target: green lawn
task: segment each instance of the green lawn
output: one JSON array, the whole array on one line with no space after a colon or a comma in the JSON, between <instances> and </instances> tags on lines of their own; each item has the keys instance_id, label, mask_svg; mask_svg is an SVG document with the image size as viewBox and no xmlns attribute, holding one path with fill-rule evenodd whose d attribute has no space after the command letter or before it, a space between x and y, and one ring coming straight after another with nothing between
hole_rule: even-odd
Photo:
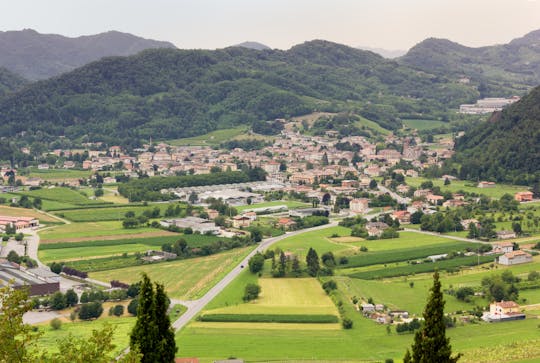
<instances>
[{"instance_id":1,"label":"green lawn","mask_svg":"<svg viewBox=\"0 0 540 363\"><path fill-rule=\"evenodd\" d=\"M386 135L390 133L390 131L382 127L377 123L361 116L357 116L361 119L359 121L355 122L355 126L360 127L365 127L374 131L381 134Z\"/></svg>"},{"instance_id":2,"label":"green lawn","mask_svg":"<svg viewBox=\"0 0 540 363\"><path fill-rule=\"evenodd\" d=\"M115 329L113 342L116 346L113 356L118 354L129 345L129 335L136 320L134 317L123 317L119 318L113 317L109 317L96 320L80 322L64 322L59 330L52 330L48 325L42 325L38 328L43 334L38 341L38 348L51 353L58 352L57 345L58 340L67 338L70 334L77 338L83 338L90 337L93 330L102 330L105 324L111 324Z\"/></svg>"},{"instance_id":3,"label":"green lawn","mask_svg":"<svg viewBox=\"0 0 540 363\"><path fill-rule=\"evenodd\" d=\"M253 209L260 208L280 206L284 205L285 206L290 209L293 209L305 207L311 207L311 204L301 202L297 201L290 201L284 200L282 201L272 201L261 203L236 207L236 209L240 212Z\"/></svg>"},{"instance_id":4,"label":"green lawn","mask_svg":"<svg viewBox=\"0 0 540 363\"><path fill-rule=\"evenodd\" d=\"M78 179L87 178L91 176L93 172L92 170L85 170L63 169L56 169L40 170L36 168L28 168L27 171L29 172L28 177L37 177L41 178L45 180L49 180L53 181L61 179Z\"/></svg>"},{"instance_id":5,"label":"green lawn","mask_svg":"<svg viewBox=\"0 0 540 363\"><path fill-rule=\"evenodd\" d=\"M526 191L527 187L500 184L496 184L495 188L477 188L477 183L469 181L451 181L451 184L445 186L443 180L439 179L428 179L420 177L415 178L407 177L406 179L406 183L414 187L419 187L422 182L431 180L435 186L439 186L444 191L457 192L462 191L471 193L482 194L494 198L500 198L505 194L509 194L513 196L516 192L522 191Z\"/></svg>"},{"instance_id":6,"label":"green lawn","mask_svg":"<svg viewBox=\"0 0 540 363\"><path fill-rule=\"evenodd\" d=\"M158 204L150 204L146 206L138 205L105 208L91 208L67 210L58 210L53 213L75 222L85 222L104 221L121 220L125 219L125 214L129 211L135 212L136 216L142 215L143 212L147 210L151 210L158 207L162 216L170 204L164 203ZM185 205L180 205L184 208L185 208Z\"/></svg>"},{"instance_id":7,"label":"green lawn","mask_svg":"<svg viewBox=\"0 0 540 363\"><path fill-rule=\"evenodd\" d=\"M239 127L227 129L218 130L202 135L189 138L185 138L166 141L170 144L174 146L183 146L187 145L194 146L209 146L218 145L223 142L228 141L240 135L247 133L247 126L239 126Z\"/></svg>"},{"instance_id":8,"label":"green lawn","mask_svg":"<svg viewBox=\"0 0 540 363\"><path fill-rule=\"evenodd\" d=\"M425 130L437 128L449 125L447 122L438 121L438 120L415 119L404 119L403 121L403 125L407 127L412 129L416 129L420 131Z\"/></svg>"},{"instance_id":9,"label":"green lawn","mask_svg":"<svg viewBox=\"0 0 540 363\"><path fill-rule=\"evenodd\" d=\"M89 195L85 196L80 192L69 188L63 187L55 187L53 188L49 188L34 190L18 192L17 194L23 195L27 195L29 197L35 198L39 197L43 200L58 202L65 204L84 206L88 205L92 205L107 204L102 201L89 199Z\"/></svg>"},{"instance_id":10,"label":"green lawn","mask_svg":"<svg viewBox=\"0 0 540 363\"><path fill-rule=\"evenodd\" d=\"M189 299L199 298L232 269L253 247L247 247L232 250L209 256L197 258L130 267L112 270L90 273L91 278L103 281L119 280L126 283L132 283L140 280L140 273L144 272L148 274L152 281L164 283L167 292L170 298Z\"/></svg>"},{"instance_id":11,"label":"green lawn","mask_svg":"<svg viewBox=\"0 0 540 363\"><path fill-rule=\"evenodd\" d=\"M38 233L43 241L73 240L79 238L89 238L116 235L133 235L148 232L156 232L157 229L145 227L133 229L125 229L120 221L102 221L98 222L75 223L56 226Z\"/></svg>"}]
</instances>

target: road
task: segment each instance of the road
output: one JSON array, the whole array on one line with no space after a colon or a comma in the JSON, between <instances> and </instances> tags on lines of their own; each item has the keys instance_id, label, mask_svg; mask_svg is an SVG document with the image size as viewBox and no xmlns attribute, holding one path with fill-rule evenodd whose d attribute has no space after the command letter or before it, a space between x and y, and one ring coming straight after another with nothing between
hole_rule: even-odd
<instances>
[{"instance_id":1,"label":"road","mask_svg":"<svg viewBox=\"0 0 540 363\"><path fill-rule=\"evenodd\" d=\"M444 238L460 241L475 243L484 244L491 244L488 242L480 241L478 240L461 237L442 234L435 232L425 231L414 229L404 228L403 231L410 232L418 233L422 234L435 236L439 237Z\"/></svg>"},{"instance_id":2,"label":"road","mask_svg":"<svg viewBox=\"0 0 540 363\"><path fill-rule=\"evenodd\" d=\"M247 269L249 259L255 254L260 251L261 252L265 250L275 243L289 237L311 231L323 229L339 225L337 221L324 225L287 233L281 236L266 239L261 242L258 247L245 257L239 264L201 298L197 300L186 302L188 309L179 319L172 323L173 328L177 331L181 329L199 313L203 308L232 282L243 270L242 266Z\"/></svg>"},{"instance_id":3,"label":"road","mask_svg":"<svg viewBox=\"0 0 540 363\"><path fill-rule=\"evenodd\" d=\"M407 197L402 197L398 195L398 194L379 184L377 186L379 190L385 193L387 193L395 200L400 204L403 204L408 205L411 201L411 199Z\"/></svg>"}]
</instances>

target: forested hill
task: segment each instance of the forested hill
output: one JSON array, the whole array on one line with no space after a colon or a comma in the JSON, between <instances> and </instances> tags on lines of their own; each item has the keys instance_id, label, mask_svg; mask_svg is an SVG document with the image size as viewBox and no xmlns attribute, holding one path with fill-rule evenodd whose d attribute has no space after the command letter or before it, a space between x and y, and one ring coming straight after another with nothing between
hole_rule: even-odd
<instances>
[{"instance_id":1,"label":"forested hill","mask_svg":"<svg viewBox=\"0 0 540 363\"><path fill-rule=\"evenodd\" d=\"M287 51L273 50L256 50L234 47L214 51L196 50L157 49L144 51L134 56L105 58L55 78L33 84L21 91L0 100L0 136L25 135L28 139L36 135L45 141L62 134L71 139L136 143L142 139L175 138L202 134L215 129L319 111L340 111L352 109L390 129L400 127L399 117L418 117L436 113L449 107L457 108L460 103L473 100L479 95L473 87L449 82L444 78L416 71L372 53L325 41L312 41L294 47Z\"/></svg>"},{"instance_id":2,"label":"forested hill","mask_svg":"<svg viewBox=\"0 0 540 363\"><path fill-rule=\"evenodd\" d=\"M0 67L0 96L8 92L14 91L27 84L27 81L21 77L11 72L4 68Z\"/></svg>"},{"instance_id":3,"label":"forested hill","mask_svg":"<svg viewBox=\"0 0 540 363\"><path fill-rule=\"evenodd\" d=\"M478 85L482 96L508 96L514 93L519 94L526 90L536 86L540 84L540 30L536 30L520 38L514 39L508 44L471 48L443 39L430 38L423 41L412 48L403 57L399 58L399 62L420 70L441 75L470 78L471 82Z\"/></svg>"},{"instance_id":4,"label":"forested hill","mask_svg":"<svg viewBox=\"0 0 540 363\"><path fill-rule=\"evenodd\" d=\"M494 114L487 123L482 123L462 137L458 139L456 146L457 151L456 160L462 163L461 172L461 177L465 179L482 179L510 182L520 184L531 184L540 181L540 87L536 87L532 92L517 103L509 107L500 113Z\"/></svg>"},{"instance_id":5,"label":"forested hill","mask_svg":"<svg viewBox=\"0 0 540 363\"><path fill-rule=\"evenodd\" d=\"M171 43L145 39L130 34L113 31L94 35L71 38L53 34L42 34L30 29L19 31L12 31L0 32L0 66L5 68L30 80L44 79L70 71L78 67L106 56L123 56L132 55L149 48L175 48Z\"/></svg>"}]
</instances>

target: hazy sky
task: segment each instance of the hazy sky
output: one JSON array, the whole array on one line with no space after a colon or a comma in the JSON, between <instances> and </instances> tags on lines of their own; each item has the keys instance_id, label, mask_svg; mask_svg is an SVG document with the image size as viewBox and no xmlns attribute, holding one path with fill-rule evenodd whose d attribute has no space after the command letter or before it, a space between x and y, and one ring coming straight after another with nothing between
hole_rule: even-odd
<instances>
[{"instance_id":1,"label":"hazy sky","mask_svg":"<svg viewBox=\"0 0 540 363\"><path fill-rule=\"evenodd\" d=\"M427 37L447 38L469 46L480 46L507 42L528 32L540 28L540 0L285 0L78 0L0 0L0 30L20 30L29 27L43 33L54 33L70 36L88 35L111 30L118 30L149 38L170 41L180 48L220 48L249 40L259 41L273 48L287 49L295 44L314 39L324 39L354 46L362 45L390 49L407 49Z\"/></svg>"}]
</instances>

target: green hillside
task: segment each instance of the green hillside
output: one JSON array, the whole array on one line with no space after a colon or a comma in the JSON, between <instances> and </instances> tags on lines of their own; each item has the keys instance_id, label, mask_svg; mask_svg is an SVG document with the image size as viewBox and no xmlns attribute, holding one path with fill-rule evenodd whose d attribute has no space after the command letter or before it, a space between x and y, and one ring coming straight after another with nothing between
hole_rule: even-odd
<instances>
[{"instance_id":1,"label":"green hillside","mask_svg":"<svg viewBox=\"0 0 540 363\"><path fill-rule=\"evenodd\" d=\"M401 128L401 118L438 117L461 103L473 101L479 95L474 88L450 82L446 78L416 71L372 53L325 41L311 41L294 47L287 51L273 50L258 51L239 47L234 47L212 51L198 50L153 49L128 57L110 57L89 64L64 75L33 84L21 91L0 100L0 137L20 135L23 130L26 139L49 141L61 135L73 140L108 141L134 146L150 138L172 139L197 136L216 130L319 111L331 111L354 110L388 130Z\"/></svg>"},{"instance_id":2,"label":"green hillside","mask_svg":"<svg viewBox=\"0 0 540 363\"><path fill-rule=\"evenodd\" d=\"M4 68L0 67L0 96L8 92L14 91L27 83L23 78L11 72Z\"/></svg>"}]
</instances>

